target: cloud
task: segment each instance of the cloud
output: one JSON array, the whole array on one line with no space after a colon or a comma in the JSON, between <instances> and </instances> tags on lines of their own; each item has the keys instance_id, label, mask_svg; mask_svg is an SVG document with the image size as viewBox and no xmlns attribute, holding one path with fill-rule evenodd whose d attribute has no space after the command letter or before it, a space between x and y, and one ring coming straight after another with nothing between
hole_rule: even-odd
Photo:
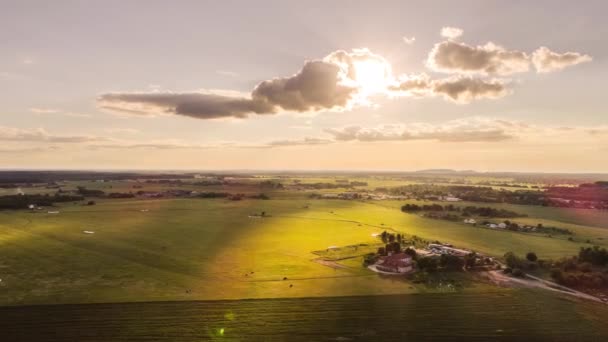
<instances>
[{"instance_id":1,"label":"cloud","mask_svg":"<svg viewBox=\"0 0 608 342\"><path fill-rule=\"evenodd\" d=\"M590 61L593 60L591 56L575 52L556 53L543 46L533 52L532 57L532 62L538 73L544 73L562 70L567 67Z\"/></svg>"},{"instance_id":2,"label":"cloud","mask_svg":"<svg viewBox=\"0 0 608 342\"><path fill-rule=\"evenodd\" d=\"M337 51L320 60L307 61L297 73L291 76L271 79L259 83L252 91L250 95L229 95L212 91L184 93L159 92L137 93L109 93L100 95L97 100L98 106L103 109L123 113L146 115L155 114L174 114L203 119L212 119L232 117L244 118L252 114L274 114L281 110L286 111L302 112L326 110L343 110L349 106L357 90L355 85L347 78L354 72L350 69L354 60L375 57L368 50L354 50L353 52Z\"/></svg>"},{"instance_id":3,"label":"cloud","mask_svg":"<svg viewBox=\"0 0 608 342\"><path fill-rule=\"evenodd\" d=\"M487 80L462 76L434 81L432 84L432 89L435 94L439 94L458 103L469 103L473 100L482 99L495 99L500 98L508 94L504 81L496 79L491 80Z\"/></svg>"},{"instance_id":4,"label":"cloud","mask_svg":"<svg viewBox=\"0 0 608 342\"><path fill-rule=\"evenodd\" d=\"M455 77L432 80L423 74L416 76L408 75L397 77L393 74L391 65L385 58L366 49L341 50L335 51L321 59L306 61L298 72L290 76L273 78L260 82L249 93L221 90L208 90L188 92L162 92L157 90L142 92L119 92L100 94L97 99L97 106L101 109L115 113L152 116L157 115L176 115L202 119L244 118L254 115L270 115L282 112L300 112L309 113L325 111L345 111L360 106L374 106L373 102L378 96L395 97L403 96L420 97L439 97L458 103L467 103L479 99L496 99L509 94L507 81L490 77L504 76L528 71L533 62L538 72L548 72L590 60L591 57L574 52L559 54L542 47L530 55L525 52L507 49L491 42L477 47L453 40L463 35L461 28L443 27L442 34L447 40L437 43L428 54L425 64L432 71L451 73ZM234 72L218 70L221 75L237 76ZM403 37L405 43L413 42L415 38Z\"/></svg>"},{"instance_id":5,"label":"cloud","mask_svg":"<svg viewBox=\"0 0 608 342\"><path fill-rule=\"evenodd\" d=\"M63 143L79 143L103 141L107 140L107 138L92 136L80 136L58 135L52 135L42 128L32 129L21 129L17 128L0 126L0 141L25 141L40 142Z\"/></svg>"},{"instance_id":6,"label":"cloud","mask_svg":"<svg viewBox=\"0 0 608 342\"><path fill-rule=\"evenodd\" d=\"M279 107L284 110L301 112L308 111L316 111L326 109L337 109L346 107L357 89L343 84L344 73L348 72L335 63L327 61L310 61L295 75L285 78L277 78L262 82L256 86L252 93L252 98L274 107ZM351 58L349 54L344 52L345 59ZM334 58L333 54L330 58Z\"/></svg>"},{"instance_id":7,"label":"cloud","mask_svg":"<svg viewBox=\"0 0 608 342\"><path fill-rule=\"evenodd\" d=\"M267 147L282 147L287 146L318 145L324 145L334 143L334 141L329 139L309 137L306 137L302 139L286 140L280 140L272 141L264 145Z\"/></svg>"},{"instance_id":8,"label":"cloud","mask_svg":"<svg viewBox=\"0 0 608 342\"><path fill-rule=\"evenodd\" d=\"M385 125L373 128L364 128L357 126L352 126L335 129L327 129L325 132L331 135L337 141L360 141L364 142L387 141L430 140L434 140L442 142L495 142L509 140L515 138L515 131L525 126L520 123L494 119L489 119L476 117L462 119L449 121L443 124L435 125L424 123L401 124Z\"/></svg>"},{"instance_id":9,"label":"cloud","mask_svg":"<svg viewBox=\"0 0 608 342\"><path fill-rule=\"evenodd\" d=\"M37 114L49 114L58 113L61 111L57 109L47 108L43 108L33 107L35 108L30 108L30 111Z\"/></svg>"},{"instance_id":10,"label":"cloud","mask_svg":"<svg viewBox=\"0 0 608 342\"><path fill-rule=\"evenodd\" d=\"M445 38L450 39L455 39L463 35L463 30L459 28L453 27L443 27L441 30L440 35Z\"/></svg>"},{"instance_id":11,"label":"cloud","mask_svg":"<svg viewBox=\"0 0 608 342\"><path fill-rule=\"evenodd\" d=\"M77 117L84 118L91 117L91 115L64 111L58 109L48 108L43 108L33 107L35 108L30 108L30 111L37 114L56 114L71 117Z\"/></svg>"},{"instance_id":12,"label":"cloud","mask_svg":"<svg viewBox=\"0 0 608 342\"><path fill-rule=\"evenodd\" d=\"M42 146L42 147L20 148L13 148L15 149L7 148L0 148L0 154L11 154L32 153L49 152L59 150L59 147L55 146Z\"/></svg>"},{"instance_id":13,"label":"cloud","mask_svg":"<svg viewBox=\"0 0 608 342\"><path fill-rule=\"evenodd\" d=\"M472 46L462 43L448 40L435 44L427 58L426 64L431 70L450 73L460 73L471 74L475 73L489 75L507 75L522 72L527 72L529 69L529 56L524 52L513 50L508 50L491 42L481 46Z\"/></svg>"},{"instance_id":14,"label":"cloud","mask_svg":"<svg viewBox=\"0 0 608 342\"><path fill-rule=\"evenodd\" d=\"M475 78L468 76L457 76L441 79L433 80L426 74L420 74L418 75L405 75L401 77L399 83L391 88L395 95L400 96L426 97L433 96L439 96L457 103L464 104L469 103L474 100L483 99L496 99L504 96L509 93L506 82L499 79L487 79Z\"/></svg>"},{"instance_id":15,"label":"cloud","mask_svg":"<svg viewBox=\"0 0 608 342\"><path fill-rule=\"evenodd\" d=\"M219 145L189 144L185 143L175 142L118 142L111 144L94 144L86 146L91 150L108 149L150 149L163 150L186 149L206 149L223 147L225 146Z\"/></svg>"},{"instance_id":16,"label":"cloud","mask_svg":"<svg viewBox=\"0 0 608 342\"><path fill-rule=\"evenodd\" d=\"M174 114L203 119L210 119L232 117L243 118L252 113L262 114L273 113L275 109L264 102L256 102L249 98L230 96L212 93L168 93L152 92L154 93L111 93L102 95L96 100L100 108L121 113L143 115L166 114Z\"/></svg>"},{"instance_id":17,"label":"cloud","mask_svg":"<svg viewBox=\"0 0 608 342\"><path fill-rule=\"evenodd\" d=\"M403 37L402 38L405 44L410 45L411 45L415 42L416 38L414 36L408 37L405 36Z\"/></svg>"},{"instance_id":18,"label":"cloud","mask_svg":"<svg viewBox=\"0 0 608 342\"><path fill-rule=\"evenodd\" d=\"M140 133L140 130L132 128L109 128L105 130L109 133L120 134L135 134Z\"/></svg>"}]
</instances>

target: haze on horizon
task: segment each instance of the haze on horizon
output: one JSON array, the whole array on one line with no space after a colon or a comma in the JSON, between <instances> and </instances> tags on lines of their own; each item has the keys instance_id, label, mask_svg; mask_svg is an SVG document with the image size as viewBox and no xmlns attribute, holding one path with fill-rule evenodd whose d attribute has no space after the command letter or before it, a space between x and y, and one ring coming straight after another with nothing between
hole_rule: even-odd
<instances>
[{"instance_id":1,"label":"haze on horizon","mask_svg":"<svg viewBox=\"0 0 608 342\"><path fill-rule=\"evenodd\" d=\"M333 2L313 1L301 4L276 1L248 2L181 1L170 7L163 1L106 1L102 2L58 1L45 3L26 1L7 3L0 14L0 91L3 95L0 110L0 168L96 169L403 170L444 168L486 171L565 172L608 172L608 124L604 102L608 27L603 17L608 8L604 1L589 1L583 6L567 1L512 2L508 1L430 1Z\"/></svg>"}]
</instances>

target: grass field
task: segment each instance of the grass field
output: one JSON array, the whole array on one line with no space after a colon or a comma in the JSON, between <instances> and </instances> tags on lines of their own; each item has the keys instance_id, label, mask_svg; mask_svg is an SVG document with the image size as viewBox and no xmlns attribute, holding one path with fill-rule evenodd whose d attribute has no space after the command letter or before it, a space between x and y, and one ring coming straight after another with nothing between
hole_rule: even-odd
<instances>
[{"instance_id":1,"label":"grass field","mask_svg":"<svg viewBox=\"0 0 608 342\"><path fill-rule=\"evenodd\" d=\"M555 258L575 254L585 243L512 232L497 231L444 221L432 220L400 212L399 207L403 202L371 202L300 199L286 195L283 199L231 201L221 199L101 200L94 206L66 204L56 208L61 212L55 215L44 212L12 211L0 212L0 274L1 304L116 302L168 300L266 298L414 293L429 290L406 281L382 277L361 267L361 258L339 261L344 267L335 268L313 261L320 256L312 253L329 247L378 243L372 235L386 229L434 240L440 240L499 257L509 250L522 254L533 250L542 258ZM572 224L568 228L579 234L593 236L600 245L608 242L608 229ZM552 217L551 208L534 208L541 219ZM482 291L490 285L472 284L463 291ZM249 215L265 211L270 217L251 219ZM570 215L553 218L571 220ZM85 230L95 234L83 234Z\"/></svg>"},{"instance_id":2,"label":"grass field","mask_svg":"<svg viewBox=\"0 0 608 342\"><path fill-rule=\"evenodd\" d=\"M604 318L608 313L608 307L601 304L559 297L543 291L498 289L490 292L476 293L428 294L344 297L198 302L194 301L174 302L7 307L0 308L0 329L4 340L84 341L191 341L212 340L223 341L332 341L460 340L473 341L504 340L599 341L608 339L608 330Z\"/></svg>"}]
</instances>

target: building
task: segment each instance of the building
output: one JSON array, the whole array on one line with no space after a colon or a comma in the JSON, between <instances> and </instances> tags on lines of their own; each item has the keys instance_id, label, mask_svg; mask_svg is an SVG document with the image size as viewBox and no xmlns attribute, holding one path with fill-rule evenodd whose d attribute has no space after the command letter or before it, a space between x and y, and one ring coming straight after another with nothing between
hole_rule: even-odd
<instances>
[{"instance_id":1,"label":"building","mask_svg":"<svg viewBox=\"0 0 608 342\"><path fill-rule=\"evenodd\" d=\"M401 273L408 273L413 271L413 265L411 256L404 253L398 253L385 257L379 264L375 265L378 270L386 272Z\"/></svg>"},{"instance_id":2,"label":"building","mask_svg":"<svg viewBox=\"0 0 608 342\"><path fill-rule=\"evenodd\" d=\"M437 254L447 254L462 257L469 254L470 252L471 251L461 249L453 248L454 247L438 244L430 244L429 243L428 248L432 253Z\"/></svg>"}]
</instances>

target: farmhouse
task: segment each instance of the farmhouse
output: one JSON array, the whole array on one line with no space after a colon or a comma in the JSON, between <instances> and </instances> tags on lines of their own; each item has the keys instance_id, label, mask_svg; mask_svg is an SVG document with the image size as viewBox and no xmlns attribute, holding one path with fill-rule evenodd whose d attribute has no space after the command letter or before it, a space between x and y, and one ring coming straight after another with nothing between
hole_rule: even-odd
<instances>
[{"instance_id":1,"label":"farmhouse","mask_svg":"<svg viewBox=\"0 0 608 342\"><path fill-rule=\"evenodd\" d=\"M408 255L404 253L398 253L385 257L379 264L375 265L378 270L386 272L401 273L408 273L413 271L412 258Z\"/></svg>"}]
</instances>

